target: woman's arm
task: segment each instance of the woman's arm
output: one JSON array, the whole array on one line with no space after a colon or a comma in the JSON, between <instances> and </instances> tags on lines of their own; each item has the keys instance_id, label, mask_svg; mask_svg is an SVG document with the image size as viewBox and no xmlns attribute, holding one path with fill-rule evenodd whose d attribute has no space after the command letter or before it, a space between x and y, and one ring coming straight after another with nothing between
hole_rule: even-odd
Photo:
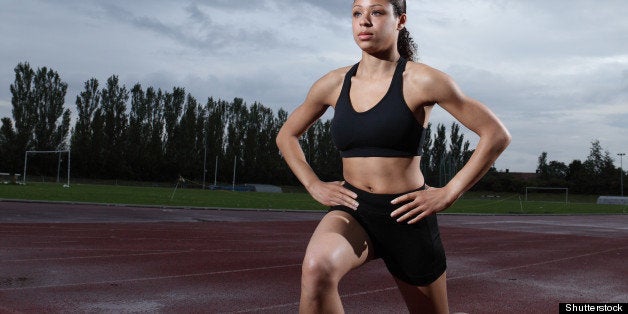
<instances>
[{"instance_id":1,"label":"woman's arm","mask_svg":"<svg viewBox=\"0 0 628 314\"><path fill-rule=\"evenodd\" d=\"M439 80L442 80L441 89L437 90L439 98L438 104L447 111L455 118L466 127L477 134L480 138L479 142L474 152L469 160L464 166L445 187L449 192L454 200L458 198L465 192L481 179L494 163L500 154L504 151L511 141L511 136L506 128L490 109L478 101L471 98L463 94L453 80L441 72Z\"/></svg>"},{"instance_id":2,"label":"woman's arm","mask_svg":"<svg viewBox=\"0 0 628 314\"><path fill-rule=\"evenodd\" d=\"M392 217L399 217L398 221L416 222L426 216L444 210L450 206L466 191L481 179L508 145L511 139L509 132L497 117L483 104L463 94L453 80L445 74L431 68L427 77L421 76L422 89L433 102L437 103L467 128L479 135L480 139L478 144L470 159L464 166L449 182L445 187L439 189L433 188L428 190L404 195L392 202L396 203L412 200L412 202L401 207L392 213Z\"/></svg>"},{"instance_id":3,"label":"woman's arm","mask_svg":"<svg viewBox=\"0 0 628 314\"><path fill-rule=\"evenodd\" d=\"M356 194L342 186L342 182L322 182L308 163L298 139L311 125L323 115L333 100L333 95L338 95L337 89L342 83L342 75L332 72L316 82L310 90L303 104L298 107L289 117L278 133L276 140L277 145L283 157L292 171L314 199L326 206L343 205L355 209L357 209Z\"/></svg>"}]
</instances>

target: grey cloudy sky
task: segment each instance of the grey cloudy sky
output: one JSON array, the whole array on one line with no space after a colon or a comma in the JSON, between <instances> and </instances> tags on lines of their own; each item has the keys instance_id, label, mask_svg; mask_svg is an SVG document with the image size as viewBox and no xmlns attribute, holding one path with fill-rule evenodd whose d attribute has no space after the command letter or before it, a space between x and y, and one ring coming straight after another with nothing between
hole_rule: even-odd
<instances>
[{"instance_id":1,"label":"grey cloudy sky","mask_svg":"<svg viewBox=\"0 0 628 314\"><path fill-rule=\"evenodd\" d=\"M34 68L46 66L57 71L69 85L66 106L73 109L76 97L86 80L95 77L103 84L114 73L130 88L136 83L169 90L180 85L203 103L210 96L227 100L242 96L248 103L257 101L276 110L280 108L291 111L303 100L312 83L330 70L358 62L360 53L351 36L351 5L349 1L281 0L59 0L55 1L21 0L0 0L0 117L11 116L11 96L9 88L14 79L13 70L18 63L26 61ZM528 172L536 169L538 155L545 150L549 159L569 163L575 159L585 160L592 141L597 139L615 158L617 153L628 151L628 3L624 0L525 0L443 0L435 1L409 0L408 27L420 46L420 61L444 71L453 77L467 94L485 103L501 118L513 135L513 143L496 163L497 169ZM437 109L431 122L449 124L453 121L442 109ZM476 144L478 138L467 130L466 137ZM324 118L331 118L331 111Z\"/></svg>"}]
</instances>

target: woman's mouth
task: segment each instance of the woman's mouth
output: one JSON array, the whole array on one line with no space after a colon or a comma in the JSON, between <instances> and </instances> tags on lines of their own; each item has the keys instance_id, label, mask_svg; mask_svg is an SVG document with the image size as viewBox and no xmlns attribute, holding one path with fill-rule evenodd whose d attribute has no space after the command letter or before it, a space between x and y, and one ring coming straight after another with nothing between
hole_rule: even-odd
<instances>
[{"instance_id":1,"label":"woman's mouth","mask_svg":"<svg viewBox=\"0 0 628 314\"><path fill-rule=\"evenodd\" d=\"M373 34L369 32L361 32L358 34L358 38L361 40L370 40L373 36Z\"/></svg>"}]
</instances>

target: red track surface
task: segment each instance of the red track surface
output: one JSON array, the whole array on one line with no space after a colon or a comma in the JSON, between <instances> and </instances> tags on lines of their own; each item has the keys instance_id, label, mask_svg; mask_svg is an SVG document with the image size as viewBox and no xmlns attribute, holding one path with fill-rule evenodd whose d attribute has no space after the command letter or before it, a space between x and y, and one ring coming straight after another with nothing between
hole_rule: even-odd
<instances>
[{"instance_id":1,"label":"red track surface","mask_svg":"<svg viewBox=\"0 0 628 314\"><path fill-rule=\"evenodd\" d=\"M0 312L246 312L295 313L298 307L300 264L308 239L322 214L285 212L196 210L34 203L0 202ZM628 302L628 270L626 263L628 248L628 215L548 216L479 216L439 215L441 231L448 258L448 291L451 311L473 313L557 313L559 302ZM402 299L381 261L374 261L349 274L341 284L342 299L348 313L393 313L406 311Z\"/></svg>"}]
</instances>

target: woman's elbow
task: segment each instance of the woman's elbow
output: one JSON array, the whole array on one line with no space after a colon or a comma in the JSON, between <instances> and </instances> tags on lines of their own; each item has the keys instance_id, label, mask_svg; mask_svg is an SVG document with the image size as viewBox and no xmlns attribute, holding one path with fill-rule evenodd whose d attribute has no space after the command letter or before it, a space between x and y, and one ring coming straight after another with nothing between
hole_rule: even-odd
<instances>
[{"instance_id":1,"label":"woman's elbow","mask_svg":"<svg viewBox=\"0 0 628 314\"><path fill-rule=\"evenodd\" d=\"M278 133L275 139L275 142L277 146L280 151L283 151L286 146L290 141L291 135L285 128L281 128Z\"/></svg>"},{"instance_id":2,"label":"woman's elbow","mask_svg":"<svg viewBox=\"0 0 628 314\"><path fill-rule=\"evenodd\" d=\"M512 140L512 137L508 130L504 127L502 127L497 133L495 137L495 145L500 152L505 150Z\"/></svg>"},{"instance_id":3,"label":"woman's elbow","mask_svg":"<svg viewBox=\"0 0 628 314\"><path fill-rule=\"evenodd\" d=\"M489 150L499 154L504 151L511 142L512 138L508 130L502 125L497 125L494 127L486 128L479 134L481 141L485 141L487 148L490 147Z\"/></svg>"}]
</instances>

